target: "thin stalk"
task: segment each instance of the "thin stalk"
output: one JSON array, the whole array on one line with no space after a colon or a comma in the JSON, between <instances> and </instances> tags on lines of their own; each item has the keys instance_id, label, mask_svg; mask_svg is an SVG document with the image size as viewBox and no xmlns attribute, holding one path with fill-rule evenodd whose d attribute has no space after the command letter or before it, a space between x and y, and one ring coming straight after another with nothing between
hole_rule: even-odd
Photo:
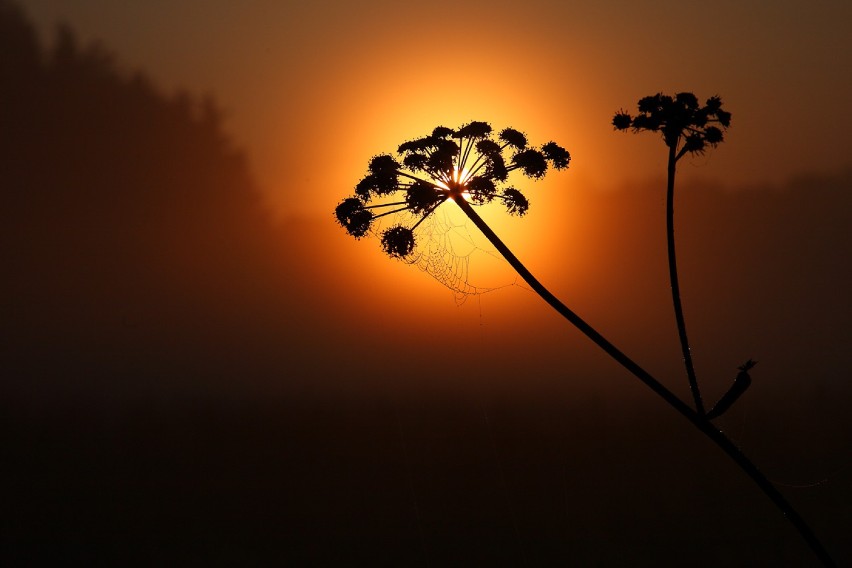
<instances>
[{"instance_id":1,"label":"thin stalk","mask_svg":"<svg viewBox=\"0 0 852 568\"><path fill-rule=\"evenodd\" d=\"M396 172L397 175L411 179L418 182L424 182L430 185L435 186L435 184L423 179L405 172L401 170L397 169ZM427 170L427 173L432 173Z\"/></svg>"},{"instance_id":2,"label":"thin stalk","mask_svg":"<svg viewBox=\"0 0 852 568\"><path fill-rule=\"evenodd\" d=\"M397 209L380 213L373 216L373 219L378 219L382 217L402 212L408 210L409 208L408 206Z\"/></svg>"},{"instance_id":3,"label":"thin stalk","mask_svg":"<svg viewBox=\"0 0 852 568\"><path fill-rule=\"evenodd\" d=\"M753 480L792 524L824 565L830 568L836 565L810 527L785 498L725 434L716 428L704 415L697 412L675 395L661 383L611 343L590 325L564 304L539 282L498 237L462 196L453 196L454 200L468 217L524 280L541 298L609 355L629 371L715 443Z\"/></svg>"},{"instance_id":4,"label":"thin stalk","mask_svg":"<svg viewBox=\"0 0 852 568\"><path fill-rule=\"evenodd\" d=\"M464 152L463 157L460 161L458 167L459 174L460 174L469 156L470 151L474 143L473 137L469 137L466 139L466 143Z\"/></svg>"},{"instance_id":5,"label":"thin stalk","mask_svg":"<svg viewBox=\"0 0 852 568\"><path fill-rule=\"evenodd\" d=\"M404 201L398 201L386 203L367 206L362 207L367 210L381 208L395 206L400 205L404 205L408 202Z\"/></svg>"},{"instance_id":6,"label":"thin stalk","mask_svg":"<svg viewBox=\"0 0 852 568\"><path fill-rule=\"evenodd\" d=\"M478 154L474 162L470 167L469 172L469 177L473 177L481 168L486 163L481 161L485 158L483 154Z\"/></svg>"},{"instance_id":7,"label":"thin stalk","mask_svg":"<svg viewBox=\"0 0 852 568\"><path fill-rule=\"evenodd\" d=\"M446 201L447 197L443 196L442 198L431 205L428 209L421 217L411 228L412 233L429 215L431 215L438 206Z\"/></svg>"},{"instance_id":8,"label":"thin stalk","mask_svg":"<svg viewBox=\"0 0 852 568\"><path fill-rule=\"evenodd\" d=\"M474 177L481 169L487 165L487 160L483 161L479 163L482 156L480 155L472 167L468 177Z\"/></svg>"},{"instance_id":9,"label":"thin stalk","mask_svg":"<svg viewBox=\"0 0 852 568\"><path fill-rule=\"evenodd\" d=\"M667 205L666 212L668 263L672 297L676 321L683 359L689 384L696 410L700 415L704 415L705 411L697 381L686 331L686 326L682 307L676 261L674 227L674 189L677 157L676 150L676 144L669 146L667 184Z\"/></svg>"}]
</instances>

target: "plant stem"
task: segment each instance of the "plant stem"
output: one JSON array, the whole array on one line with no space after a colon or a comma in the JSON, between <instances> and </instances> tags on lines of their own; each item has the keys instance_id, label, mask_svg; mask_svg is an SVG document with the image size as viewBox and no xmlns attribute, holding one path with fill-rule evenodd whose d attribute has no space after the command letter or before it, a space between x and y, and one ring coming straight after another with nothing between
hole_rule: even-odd
<instances>
[{"instance_id":1,"label":"plant stem","mask_svg":"<svg viewBox=\"0 0 852 568\"><path fill-rule=\"evenodd\" d=\"M679 398L631 359L618 349L578 315L571 310L537 280L491 229L463 197L453 197L454 200L464 212L524 280L541 298L609 355L633 374L671 405L689 417L696 416L695 412Z\"/></svg>"},{"instance_id":2,"label":"plant stem","mask_svg":"<svg viewBox=\"0 0 852 568\"><path fill-rule=\"evenodd\" d=\"M462 210L523 279L541 298L609 355L657 394L667 403L681 414L725 452L760 488L794 526L826 568L837 566L810 527L778 490L772 484L724 433L717 429L704 415L697 412L675 395L661 383L611 343L590 325L557 298L537 280L491 229L462 196L453 196L454 200Z\"/></svg>"},{"instance_id":3,"label":"plant stem","mask_svg":"<svg viewBox=\"0 0 852 568\"><path fill-rule=\"evenodd\" d=\"M676 261L674 229L674 189L677 157L676 152L676 144L669 146L667 185L667 205L666 212L667 234L668 264L673 303L680 343L688 380L696 411L703 416L705 412L697 381L688 341L684 316L680 296L680 292Z\"/></svg>"}]
</instances>

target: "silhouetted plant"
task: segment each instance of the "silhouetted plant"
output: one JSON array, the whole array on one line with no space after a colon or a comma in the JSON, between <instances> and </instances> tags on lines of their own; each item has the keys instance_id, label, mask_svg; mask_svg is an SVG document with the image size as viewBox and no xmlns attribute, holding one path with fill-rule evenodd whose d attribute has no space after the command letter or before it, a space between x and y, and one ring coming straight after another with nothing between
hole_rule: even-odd
<instances>
[{"instance_id":1,"label":"silhouetted plant","mask_svg":"<svg viewBox=\"0 0 852 568\"><path fill-rule=\"evenodd\" d=\"M524 215L530 204L520 190L508 185L509 173L516 170L533 180L542 179L550 167L564 170L570 162L570 153L554 142L548 142L539 149L529 148L525 134L513 129L505 129L494 139L491 128L486 122L472 122L454 131L442 126L435 128L432 135L400 144L397 159L389 155L376 156L369 163L367 175L355 186L355 196L344 199L335 209L336 221L352 236L359 239L369 232L373 222L383 216L403 212L412 213L417 220L410 226L395 224L379 234L383 250L391 257L406 258L416 247L415 229L445 202L452 201L459 207L534 291L553 308L714 442L755 482L792 523L826 566L834 566L833 562L809 527L781 494L727 436L713 425L703 410L694 410L649 373L617 348L584 320L565 305L537 280L475 211L473 206L498 201L512 214ZM702 152L705 146L718 144L722 139L722 131L709 123L718 122L723 128L728 126L731 115L722 112L719 98L710 99L705 107L699 107L693 95L681 94L673 99L660 95L640 101L640 115L634 118L623 112L617 114L612 123L618 128L661 131L673 152L673 163L687 152ZM733 386L713 411L714 416L721 414L750 384L748 373L755 363L748 361L742 366ZM388 195L403 192L402 199L391 200Z\"/></svg>"},{"instance_id":2,"label":"silhouetted plant","mask_svg":"<svg viewBox=\"0 0 852 568\"><path fill-rule=\"evenodd\" d=\"M668 148L667 187L667 242L669 273L676 321L687 378L697 412L703 415L705 411L695 372L683 313L676 262L674 228L674 186L677 161L687 154L702 154L708 146L714 147L723 141L723 132L730 124L731 114L723 110L721 98L716 96L709 98L704 106L700 106L697 98L693 93L681 92L672 97L660 93L640 99L638 103L638 113L635 117L622 110L615 114L612 123L616 130L626 130L659 132Z\"/></svg>"},{"instance_id":3,"label":"silhouetted plant","mask_svg":"<svg viewBox=\"0 0 852 568\"><path fill-rule=\"evenodd\" d=\"M508 127L495 136L489 123L473 121L455 130L442 126L436 127L430 135L406 142L399 146L397 157L387 154L376 156L370 161L367 175L355 186L355 195L343 200L335 210L336 220L350 235L359 238L367 234L374 221L382 217L406 211L412 213L417 220L410 226L397 224L381 232L380 239L383 250L392 257L405 258L412 254L416 246L415 229L443 203L449 199L467 201L480 205L496 201L502 203L510 214L521 216L527 212L530 203L520 190L507 184L507 179L515 169L527 177L537 180L543 178L549 168L562 169L569 167L570 154L554 142L548 142L539 149L528 147L526 135ZM395 193L402 194L400 201L384 199Z\"/></svg>"},{"instance_id":4,"label":"silhouetted plant","mask_svg":"<svg viewBox=\"0 0 852 568\"><path fill-rule=\"evenodd\" d=\"M709 97L703 106L692 92L679 92L674 97L660 93L640 99L637 105L638 114L632 115L620 109L614 116L611 123L616 130L650 131L659 133L668 149L667 172L666 212L667 252L673 305L684 364L696 412L707 421L721 416L745 391L752 383L748 372L757 363L750 360L741 366L733 384L707 414L705 410L693 363L682 306L677 268L674 223L674 191L677 162L686 155L703 154L708 147L715 147L724 140L724 134L731 122L731 113L722 109L722 99L718 96ZM755 470L751 475L758 484L794 524L808 543L826 565L834 563L810 529L764 476Z\"/></svg>"}]
</instances>

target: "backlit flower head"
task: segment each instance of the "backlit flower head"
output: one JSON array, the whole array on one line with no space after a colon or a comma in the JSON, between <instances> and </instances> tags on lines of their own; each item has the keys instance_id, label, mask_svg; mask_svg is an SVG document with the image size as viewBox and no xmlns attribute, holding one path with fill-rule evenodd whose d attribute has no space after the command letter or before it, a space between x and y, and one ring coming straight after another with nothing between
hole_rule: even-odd
<instances>
[{"instance_id":1,"label":"backlit flower head","mask_svg":"<svg viewBox=\"0 0 852 568\"><path fill-rule=\"evenodd\" d=\"M689 92L681 92L672 97L661 93L651 96L644 97L637 102L638 113L635 117L620 109L613 117L612 124L616 130L627 130L660 132L666 145L676 150L678 158L687 153L698 154L703 153L707 146L714 147L723 141L725 130L730 126L731 114L722 110L722 102L719 96L710 97L702 107L696 96Z\"/></svg>"},{"instance_id":2,"label":"backlit flower head","mask_svg":"<svg viewBox=\"0 0 852 568\"><path fill-rule=\"evenodd\" d=\"M473 121L455 130L441 126L436 127L430 135L405 142L399 146L396 155L384 154L373 157L369 162L367 175L355 186L354 196L344 199L335 210L336 221L351 235L359 239L371 231L377 218L399 213L409 213L414 221L407 225L398 223L378 232L382 248L389 256L407 258L416 249L415 229L445 201L462 199L474 205L481 205L494 202L502 204L510 214L521 216L527 212L530 203L520 190L506 183L513 170L535 181L544 177L549 168L560 170L568 167L571 155L552 140L539 148L529 147L525 134L509 127L496 134L487 122Z\"/></svg>"}]
</instances>

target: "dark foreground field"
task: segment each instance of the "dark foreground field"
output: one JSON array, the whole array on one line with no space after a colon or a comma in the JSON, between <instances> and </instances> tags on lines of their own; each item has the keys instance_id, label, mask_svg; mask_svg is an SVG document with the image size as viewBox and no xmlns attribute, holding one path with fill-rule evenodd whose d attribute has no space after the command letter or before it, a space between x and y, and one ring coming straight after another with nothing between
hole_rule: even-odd
<instances>
[{"instance_id":1,"label":"dark foreground field","mask_svg":"<svg viewBox=\"0 0 852 568\"><path fill-rule=\"evenodd\" d=\"M70 399L36 404L5 399L2 411L2 560L4 565L148 565L269 564L301 566L563 566L809 566L817 564L791 527L726 457L682 425L676 415L591 399L579 401L496 400L473 396L442 400L320 399L245 401L184 398L85 402ZM798 461L784 458L783 446L806 447L808 432L779 432L778 448L766 443L751 448L754 459L788 481L822 482L809 488L781 487L842 563L852 559L847 533L852 482L849 469L827 472L826 453L816 448ZM758 425L739 420L731 433L766 440ZM840 430L834 440L813 440L835 448L849 437Z\"/></svg>"}]
</instances>

